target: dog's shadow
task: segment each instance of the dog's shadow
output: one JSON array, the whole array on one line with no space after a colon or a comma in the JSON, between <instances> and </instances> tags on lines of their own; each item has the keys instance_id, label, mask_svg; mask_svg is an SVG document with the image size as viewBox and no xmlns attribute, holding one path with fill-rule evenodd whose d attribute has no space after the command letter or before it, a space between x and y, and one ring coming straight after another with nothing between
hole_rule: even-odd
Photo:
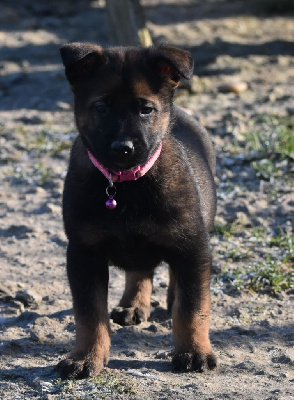
<instances>
[{"instance_id":1,"label":"dog's shadow","mask_svg":"<svg viewBox=\"0 0 294 400\"><path fill-rule=\"evenodd\" d=\"M109 363L108 361L107 367L111 369L122 370L126 371L126 373L130 373L131 375L140 376L144 377L145 374L148 378L149 371L147 372L146 370L153 370L159 372L171 372L171 360L139 360L129 359L125 360L113 358L110 358Z\"/></svg>"},{"instance_id":2,"label":"dog's shadow","mask_svg":"<svg viewBox=\"0 0 294 400\"><path fill-rule=\"evenodd\" d=\"M143 325L122 326L114 333L112 333L111 340L112 343L110 360L107 366L112 369L129 370L151 369L160 372L166 372L171 370L171 360L172 356L171 352L173 347L172 340L171 319L171 315L169 311L161 307L155 307L152 311L147 323ZM153 359L147 359L145 358L151 355Z\"/></svg>"},{"instance_id":3,"label":"dog's shadow","mask_svg":"<svg viewBox=\"0 0 294 400\"><path fill-rule=\"evenodd\" d=\"M160 307L155 307L151 312L150 316L148 320L148 321L153 322L159 322L168 321L171 317L171 312L164 308Z\"/></svg>"}]
</instances>

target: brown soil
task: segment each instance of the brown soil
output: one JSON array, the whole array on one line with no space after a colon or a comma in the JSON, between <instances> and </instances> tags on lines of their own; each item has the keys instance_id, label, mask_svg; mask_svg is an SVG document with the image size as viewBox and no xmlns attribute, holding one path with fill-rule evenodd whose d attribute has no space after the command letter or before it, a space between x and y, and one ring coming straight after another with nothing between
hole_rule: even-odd
<instances>
[{"instance_id":1,"label":"brown soil","mask_svg":"<svg viewBox=\"0 0 294 400\"><path fill-rule=\"evenodd\" d=\"M199 119L211 132L218 156L218 224L233 224L237 230L229 235L216 233L212 236L213 260L211 338L220 365L215 372L200 374L175 374L170 371L172 351L171 320L166 310L167 266L161 265L155 274L152 299L153 309L150 321L136 326L124 327L112 323L112 345L110 362L100 378L61 383L54 367L67 353L74 338L74 326L70 293L65 271L66 238L62 229L61 201L63 181L66 172L70 144L76 133L71 108L72 100L59 57L58 48L62 43L74 41L91 41L108 46L108 29L102 1L57 1L43 2L3 0L0 6L0 44L1 48L0 75L0 254L1 270L0 293L0 399L90 399L94 398L171 399L294 399L294 360L293 289L273 295L267 291L239 290L232 283L234 269L262 262L269 257L278 261L284 250L270 245L270 239L279 230L292 231L294 218L293 165L284 159L279 166L290 179L261 179L245 155L244 131L260 128L257 115L272 114L283 116L293 113L294 65L294 14L270 15L255 6L255 2L214 0L202 1L143 1L149 26L156 43L169 41L191 50L196 64L192 95L181 89L176 102ZM109 311L117 304L122 293L124 277L122 272L111 267ZM224 85L246 82L249 88L241 93L225 92ZM266 230L261 240L255 232Z\"/></svg>"}]
</instances>

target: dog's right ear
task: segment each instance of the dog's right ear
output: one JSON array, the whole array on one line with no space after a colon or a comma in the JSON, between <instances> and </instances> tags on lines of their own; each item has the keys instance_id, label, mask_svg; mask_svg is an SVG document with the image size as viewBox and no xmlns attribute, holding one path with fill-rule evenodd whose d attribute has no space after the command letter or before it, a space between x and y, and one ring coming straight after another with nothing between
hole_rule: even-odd
<instances>
[{"instance_id":1,"label":"dog's right ear","mask_svg":"<svg viewBox=\"0 0 294 400\"><path fill-rule=\"evenodd\" d=\"M76 80L83 75L91 73L95 68L101 66L106 60L103 50L100 46L94 45L90 43L72 43L63 45L60 49L60 52L64 67L65 67L65 73L69 83L73 86Z\"/></svg>"}]
</instances>

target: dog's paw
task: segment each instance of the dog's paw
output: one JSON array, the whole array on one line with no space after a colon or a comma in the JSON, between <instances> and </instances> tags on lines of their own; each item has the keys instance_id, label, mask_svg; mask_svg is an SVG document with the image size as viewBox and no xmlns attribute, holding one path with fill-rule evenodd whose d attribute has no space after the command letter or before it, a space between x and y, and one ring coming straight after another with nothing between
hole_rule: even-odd
<instances>
[{"instance_id":1,"label":"dog's paw","mask_svg":"<svg viewBox=\"0 0 294 400\"><path fill-rule=\"evenodd\" d=\"M180 353L175 355L174 356L172 362L172 368L173 372L188 372L190 371L203 372L206 370L212 370L216 368L217 364L217 360L215 354L211 353L207 355L199 353Z\"/></svg>"},{"instance_id":2,"label":"dog's paw","mask_svg":"<svg viewBox=\"0 0 294 400\"><path fill-rule=\"evenodd\" d=\"M103 363L95 363L91 361L76 361L72 359L68 358L61 361L57 364L56 369L59 373L61 380L67 380L82 379L90 377L94 377L98 375L104 367Z\"/></svg>"},{"instance_id":3,"label":"dog's paw","mask_svg":"<svg viewBox=\"0 0 294 400\"><path fill-rule=\"evenodd\" d=\"M117 307L112 310L111 317L115 323L125 326L128 325L134 325L139 324L142 322L147 321L148 318L150 314L150 309L146 307L142 308L136 307L125 308L121 307Z\"/></svg>"}]
</instances>

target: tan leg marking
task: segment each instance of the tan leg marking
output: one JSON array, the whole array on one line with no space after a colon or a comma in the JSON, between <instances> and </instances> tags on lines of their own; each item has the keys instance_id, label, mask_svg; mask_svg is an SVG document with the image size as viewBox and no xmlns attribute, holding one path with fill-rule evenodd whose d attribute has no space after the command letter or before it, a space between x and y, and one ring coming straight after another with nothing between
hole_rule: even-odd
<instances>
[{"instance_id":1,"label":"tan leg marking","mask_svg":"<svg viewBox=\"0 0 294 400\"><path fill-rule=\"evenodd\" d=\"M119 306L126 308L129 307L150 307L150 300L152 292L152 278L153 274L147 274L135 272L126 272L125 289L122 297L120 301Z\"/></svg>"},{"instance_id":2,"label":"tan leg marking","mask_svg":"<svg viewBox=\"0 0 294 400\"><path fill-rule=\"evenodd\" d=\"M172 312L173 328L173 337L176 353L199 352L203 354L207 354L211 353L211 346L209 338L209 326L210 304L209 294L204 300L203 298L197 311L195 311L188 313L182 307L179 303L179 299L176 291L176 294Z\"/></svg>"},{"instance_id":3,"label":"tan leg marking","mask_svg":"<svg viewBox=\"0 0 294 400\"><path fill-rule=\"evenodd\" d=\"M75 311L76 331L76 340L75 347L71 354L72 360L90 362L94 364L94 374L99 373L107 362L109 357L110 343L111 343L110 336L110 330L107 303L97 296L97 306L95 315L91 321L85 319L76 312Z\"/></svg>"}]
</instances>

